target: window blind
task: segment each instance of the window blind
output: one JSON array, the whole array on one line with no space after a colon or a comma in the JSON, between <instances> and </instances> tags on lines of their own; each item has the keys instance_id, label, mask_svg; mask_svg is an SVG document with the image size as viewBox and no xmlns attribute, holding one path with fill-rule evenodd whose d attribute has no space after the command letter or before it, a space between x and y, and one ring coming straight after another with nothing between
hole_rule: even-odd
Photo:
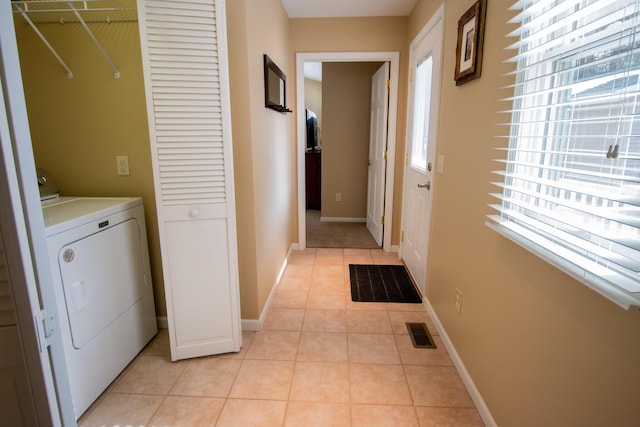
<instances>
[{"instance_id":1,"label":"window blind","mask_svg":"<svg viewBox=\"0 0 640 427\"><path fill-rule=\"evenodd\" d=\"M496 161L504 167L496 172L501 178L495 185L500 191L491 194L498 202L490 205L498 213L490 216L487 225L546 260L626 309L640 309L640 0L521 0L512 7L519 12L511 22L519 25L509 36L518 38L509 48L516 51L511 59L515 64L512 104L507 147L498 149L504 153Z\"/></svg>"}]
</instances>

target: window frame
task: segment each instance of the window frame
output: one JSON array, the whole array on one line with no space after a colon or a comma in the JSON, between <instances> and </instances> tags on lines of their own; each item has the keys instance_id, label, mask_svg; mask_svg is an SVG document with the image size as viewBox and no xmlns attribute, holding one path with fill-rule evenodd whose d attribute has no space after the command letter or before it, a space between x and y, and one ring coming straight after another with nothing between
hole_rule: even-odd
<instances>
[{"instance_id":1,"label":"window frame","mask_svg":"<svg viewBox=\"0 0 640 427\"><path fill-rule=\"evenodd\" d=\"M573 133L580 123L573 116L586 106L600 108L600 100L596 97L576 108L576 99L581 93L571 90L579 81L574 74L588 69L590 58L596 66L600 59L587 56L584 52L599 51L589 44L567 50L559 57L556 49L550 49L535 68L522 59L527 57L527 29L513 32L523 38L513 45L518 51L513 60L516 64L516 82L514 86L513 107L508 125L508 145L506 158L496 160L506 165L504 171L497 171L503 178L502 182L491 183L501 188L501 193L491 193L500 203L489 205L498 211L498 215L490 215L486 225L620 306L628 310L640 311L640 292L629 291L640 286L640 270L636 267L623 269L615 264L629 252L633 258L640 253L640 223L631 226L635 232L631 237L634 243L631 249L622 248L615 240L608 248L602 247L609 237L588 231L584 238L585 229L572 227L575 217L608 219L590 211L587 203L579 202L574 205L558 203L559 197L548 193L561 193L574 188L578 196L602 192L600 199L610 201L615 210L626 203L611 198L608 187L597 183L598 178L579 174L582 169L586 170L592 165L587 161L576 167L567 167L568 163L577 161L584 152L580 150L571 150L567 141L584 142L589 137ZM544 85L528 94L517 92L530 83L517 81L526 72L538 73L535 78L546 81ZM574 1L575 11L595 7L593 0ZM631 142L633 126L640 123L640 108L634 107L629 135ZM640 42L633 42L628 50L631 58L634 52L640 59ZM537 6L535 0L525 0L517 3L514 9L532 5ZM537 141L532 133L527 133L530 128L543 128ZM636 0L634 18L637 23L640 15L640 0ZM640 66L635 67L633 58L626 69L639 73ZM512 172L528 168L524 179ZM631 210L634 214L640 211L640 205L636 200ZM626 92L620 99L620 106L627 106ZM538 159L529 166L520 159ZM640 104L640 90L636 89L635 100ZM532 100L539 96L533 106L524 104ZM530 206L523 200L529 197L534 201ZM615 67L618 56L614 54L611 60ZM575 18L574 28L583 31ZM602 62L604 69L608 64L606 56ZM613 83L610 93L615 93L617 87ZM587 206L581 213L576 206ZM569 59L573 59L579 65L571 65ZM609 81L616 81L614 71ZM553 175L570 177L553 179ZM565 7L561 2L552 7ZM536 182L533 169L540 179ZM536 121L529 119L537 113ZM566 208L565 218L560 212ZM600 153L609 159L609 153ZM567 8L570 19L572 10ZM608 37L596 38L605 41ZM609 252L614 257L607 259ZM554 236L555 231L562 237ZM546 205L538 209L538 204ZM579 253L584 246L584 254ZM557 183L562 179L564 184Z\"/></svg>"}]
</instances>

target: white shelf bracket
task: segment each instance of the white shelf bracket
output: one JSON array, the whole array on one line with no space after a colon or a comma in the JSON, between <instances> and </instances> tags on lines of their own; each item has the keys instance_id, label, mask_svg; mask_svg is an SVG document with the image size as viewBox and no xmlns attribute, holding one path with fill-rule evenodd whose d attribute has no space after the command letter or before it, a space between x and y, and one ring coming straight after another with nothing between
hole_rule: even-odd
<instances>
[{"instance_id":1,"label":"white shelf bracket","mask_svg":"<svg viewBox=\"0 0 640 427\"><path fill-rule=\"evenodd\" d=\"M22 9L15 3L14 6L37 35L62 66L64 67L67 72L67 76L69 79L73 78L73 73L56 51L47 40L44 36L37 28L33 22L28 16L24 9Z\"/></svg>"},{"instance_id":2,"label":"white shelf bracket","mask_svg":"<svg viewBox=\"0 0 640 427\"><path fill-rule=\"evenodd\" d=\"M87 33L101 52L103 56L114 71L114 75L116 79L120 79L120 74L118 69L102 46L87 25L85 21L77 10L72 3L68 3L69 8L71 9Z\"/></svg>"}]
</instances>

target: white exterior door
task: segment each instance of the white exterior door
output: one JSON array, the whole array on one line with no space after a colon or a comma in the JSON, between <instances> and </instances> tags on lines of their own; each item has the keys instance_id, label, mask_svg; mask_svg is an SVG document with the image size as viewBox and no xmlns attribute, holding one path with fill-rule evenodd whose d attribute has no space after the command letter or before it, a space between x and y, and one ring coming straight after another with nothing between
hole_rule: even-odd
<instances>
[{"instance_id":1,"label":"white exterior door","mask_svg":"<svg viewBox=\"0 0 640 427\"><path fill-rule=\"evenodd\" d=\"M426 30L418 36L411 46L410 61L410 98L408 104L408 133L406 150L407 158L405 169L403 215L402 258L423 295L425 294L426 270L433 184L434 158L436 151L437 124L441 67L442 35L442 19L436 15L437 22L427 24Z\"/></svg>"},{"instance_id":2,"label":"white exterior door","mask_svg":"<svg viewBox=\"0 0 640 427\"><path fill-rule=\"evenodd\" d=\"M384 226L385 182L387 141L388 127L389 87L388 87L390 67L389 62L385 62L373 76L372 83L370 129L370 141L369 148L367 205L366 226L378 245L382 246Z\"/></svg>"},{"instance_id":3,"label":"white exterior door","mask_svg":"<svg viewBox=\"0 0 640 427\"><path fill-rule=\"evenodd\" d=\"M236 351L240 350L241 340L235 214L225 13L225 2L220 0L200 0L193 2L138 0L139 21L156 196L172 360Z\"/></svg>"}]
</instances>

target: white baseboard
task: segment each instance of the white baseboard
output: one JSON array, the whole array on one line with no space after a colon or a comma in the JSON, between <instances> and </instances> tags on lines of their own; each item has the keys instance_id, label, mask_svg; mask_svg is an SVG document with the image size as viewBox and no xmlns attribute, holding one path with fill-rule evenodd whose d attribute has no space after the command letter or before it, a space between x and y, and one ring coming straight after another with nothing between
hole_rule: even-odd
<instances>
[{"instance_id":1,"label":"white baseboard","mask_svg":"<svg viewBox=\"0 0 640 427\"><path fill-rule=\"evenodd\" d=\"M400 249L399 245L392 245L390 249L390 253L391 252L395 253L400 254Z\"/></svg>"},{"instance_id":2,"label":"white baseboard","mask_svg":"<svg viewBox=\"0 0 640 427\"><path fill-rule=\"evenodd\" d=\"M241 322L241 326L243 331L260 331L262 326L262 324L260 320L254 319L242 319Z\"/></svg>"},{"instance_id":3,"label":"white baseboard","mask_svg":"<svg viewBox=\"0 0 640 427\"><path fill-rule=\"evenodd\" d=\"M480 393L463 363L452 342L446 332L433 308L427 298L423 298L423 304L435 326L441 339L451 358L455 366L481 417L486 427L498 427Z\"/></svg>"},{"instance_id":4,"label":"white baseboard","mask_svg":"<svg viewBox=\"0 0 640 427\"><path fill-rule=\"evenodd\" d=\"M298 244L292 244L285 258L279 271L274 284L272 287L263 309L258 319L242 319L241 321L242 329L248 331L260 331L265 320L266 316L269 311L273 298L288 263L288 260L292 251L297 250Z\"/></svg>"},{"instance_id":5,"label":"white baseboard","mask_svg":"<svg viewBox=\"0 0 640 427\"><path fill-rule=\"evenodd\" d=\"M319 222L341 222L360 223L366 223L366 218L341 217L321 217Z\"/></svg>"},{"instance_id":6,"label":"white baseboard","mask_svg":"<svg viewBox=\"0 0 640 427\"><path fill-rule=\"evenodd\" d=\"M158 316L156 317L157 327L160 329L168 329L168 320L167 316Z\"/></svg>"}]
</instances>

